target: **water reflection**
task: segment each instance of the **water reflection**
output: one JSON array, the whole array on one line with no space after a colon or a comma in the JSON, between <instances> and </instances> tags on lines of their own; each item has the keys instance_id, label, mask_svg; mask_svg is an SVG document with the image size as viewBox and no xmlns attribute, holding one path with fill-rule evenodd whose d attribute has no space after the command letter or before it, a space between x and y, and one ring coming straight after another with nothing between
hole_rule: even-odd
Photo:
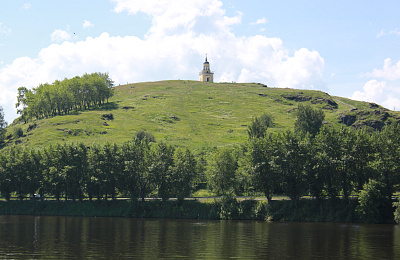
<instances>
[{"instance_id":1,"label":"water reflection","mask_svg":"<svg viewBox=\"0 0 400 260\"><path fill-rule=\"evenodd\" d=\"M325 223L274 223L250 221L212 221L190 220L162 220L111 218L51 217L13 216L0 216L0 259L7 259L47 258L70 259L82 258L91 259L124 259L128 258L147 259L224 259L231 258L254 259L308 259L313 258L332 259L400 259L400 230L398 226L392 225L368 225Z\"/></svg>"}]
</instances>

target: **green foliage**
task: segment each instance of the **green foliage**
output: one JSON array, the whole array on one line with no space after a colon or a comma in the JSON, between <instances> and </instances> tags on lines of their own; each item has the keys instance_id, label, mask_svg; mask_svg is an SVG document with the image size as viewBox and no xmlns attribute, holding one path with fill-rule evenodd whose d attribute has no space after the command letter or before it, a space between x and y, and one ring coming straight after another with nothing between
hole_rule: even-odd
<instances>
[{"instance_id":1,"label":"green foliage","mask_svg":"<svg viewBox=\"0 0 400 260\"><path fill-rule=\"evenodd\" d=\"M400 183L400 176L399 172L400 168L400 124L396 123L383 128L381 132L374 133L372 137L373 141L373 145L376 152L375 159L372 164L372 167L377 174L374 178L376 179L384 185L384 195L390 200L396 189Z\"/></svg>"},{"instance_id":2,"label":"green foliage","mask_svg":"<svg viewBox=\"0 0 400 260\"><path fill-rule=\"evenodd\" d=\"M160 142L152 152L150 156L151 159L149 163L149 174L152 176L154 185L156 186L157 194L158 192L158 197L165 201L171 195L171 191L173 187L171 184L172 174L174 163L174 158L173 158L175 150L174 147L164 144L166 143Z\"/></svg>"},{"instance_id":3,"label":"green foliage","mask_svg":"<svg viewBox=\"0 0 400 260\"><path fill-rule=\"evenodd\" d=\"M253 185L254 191L259 192L263 192L269 202L271 201L273 192L278 189L279 184L281 180L280 178L281 176L278 171L277 167L275 167L274 161L277 159L278 143L274 135L270 133L263 138L255 138L250 140L248 144L247 151L245 158L247 158L244 164L245 170L249 176L250 181Z\"/></svg>"},{"instance_id":4,"label":"green foliage","mask_svg":"<svg viewBox=\"0 0 400 260\"><path fill-rule=\"evenodd\" d=\"M250 219L259 220L266 220L269 215L269 204L264 201L247 200L239 201L231 196L226 196L219 201L212 204L219 209L219 219L230 220Z\"/></svg>"},{"instance_id":5,"label":"green foliage","mask_svg":"<svg viewBox=\"0 0 400 260\"><path fill-rule=\"evenodd\" d=\"M0 143L4 140L4 136L5 136L7 130L6 129L7 123L4 118L4 114L3 109L0 105Z\"/></svg>"},{"instance_id":6,"label":"green foliage","mask_svg":"<svg viewBox=\"0 0 400 260\"><path fill-rule=\"evenodd\" d=\"M16 137L16 139L23 136L23 131L21 127L15 127L13 131L13 135L15 139Z\"/></svg>"},{"instance_id":7,"label":"green foliage","mask_svg":"<svg viewBox=\"0 0 400 260\"><path fill-rule=\"evenodd\" d=\"M400 197L398 197L396 202L393 203L393 207L395 208L394 215L394 221L398 224L400 224Z\"/></svg>"},{"instance_id":8,"label":"green foliage","mask_svg":"<svg viewBox=\"0 0 400 260\"><path fill-rule=\"evenodd\" d=\"M29 90L25 87L18 88L17 104L16 102L17 113L21 115L21 119L25 122L34 118L38 119L52 117L52 116L68 114L72 111L80 109L83 110L88 109L92 106L100 106L106 102L108 103L109 98L113 96L112 86L113 82L109 77L107 73L93 73L91 74L85 74L81 77L75 77L71 79L65 79L61 81L57 80L52 84L41 84L37 87Z\"/></svg>"},{"instance_id":9,"label":"green foliage","mask_svg":"<svg viewBox=\"0 0 400 260\"><path fill-rule=\"evenodd\" d=\"M392 218L391 213L392 209L391 208L390 200L384 195L383 190L383 185L375 180L370 180L368 183L364 184L363 188L360 192L359 199L358 197L359 206L356 208L361 217L361 219L368 223L382 223L389 218L390 219Z\"/></svg>"},{"instance_id":10,"label":"green foliage","mask_svg":"<svg viewBox=\"0 0 400 260\"><path fill-rule=\"evenodd\" d=\"M305 167L309 154L308 154L303 140L301 140L300 136L293 133L289 131L277 136L278 140L278 149L275 161L275 166L278 172L282 177L282 186L285 192L292 200L296 201L305 193L306 189L306 176Z\"/></svg>"},{"instance_id":11,"label":"green foliage","mask_svg":"<svg viewBox=\"0 0 400 260\"><path fill-rule=\"evenodd\" d=\"M193 154L188 149L182 150L180 149L175 152L174 159L174 167L172 170L172 177L171 175L172 183L171 182L172 189L172 193L179 201L183 201L185 197L189 197L193 187L193 183L198 174L197 162Z\"/></svg>"},{"instance_id":12,"label":"green foliage","mask_svg":"<svg viewBox=\"0 0 400 260\"><path fill-rule=\"evenodd\" d=\"M319 131L321 127L324 120L325 116L324 112L320 109L315 109L308 104L306 105L299 104L296 112L296 116L297 118L295 122L295 128L294 126L295 131L303 134L304 135L307 133L311 134L311 136L315 136Z\"/></svg>"},{"instance_id":13,"label":"green foliage","mask_svg":"<svg viewBox=\"0 0 400 260\"><path fill-rule=\"evenodd\" d=\"M220 219L229 220L234 219L238 219L239 217L239 202L234 198L227 196L225 198L224 196L220 202L221 205L220 210Z\"/></svg>"},{"instance_id":14,"label":"green foliage","mask_svg":"<svg viewBox=\"0 0 400 260\"><path fill-rule=\"evenodd\" d=\"M268 215L270 220L279 221L291 221L314 222L359 222L360 220L356 214L357 200L351 200L347 201L343 200L324 200L320 201L316 200L303 199L294 204L292 201L280 200L275 200L268 206Z\"/></svg>"},{"instance_id":15,"label":"green foliage","mask_svg":"<svg viewBox=\"0 0 400 260\"><path fill-rule=\"evenodd\" d=\"M400 152L400 130L399 125L392 125L384 128L382 132L370 133L363 128L358 130L345 127L337 128L324 126L314 139L308 135L297 135L289 131L282 134L269 133L263 138L250 139L245 149L245 156L240 161L240 171L245 173L249 191L262 192L270 202L274 192L283 192L293 200L299 200L301 196L308 194L320 200L325 195L333 199L341 197L348 201L350 195L361 190L366 181L371 178L382 183L386 187L383 191L386 197L390 199L399 184Z\"/></svg>"},{"instance_id":16,"label":"green foliage","mask_svg":"<svg viewBox=\"0 0 400 260\"><path fill-rule=\"evenodd\" d=\"M123 168L122 174L119 183L119 187L120 191L128 194L133 200L140 196L144 201L144 197L147 193L149 183L150 185L151 177L149 174L149 160L150 148L148 144L145 139L143 140L135 139L135 140L127 142L123 144L121 150L122 154Z\"/></svg>"},{"instance_id":17,"label":"green foliage","mask_svg":"<svg viewBox=\"0 0 400 260\"><path fill-rule=\"evenodd\" d=\"M140 130L136 132L134 136L134 140L135 139L141 140L140 141L145 139L149 142L156 142L155 138L153 134L144 130Z\"/></svg>"},{"instance_id":18,"label":"green foliage","mask_svg":"<svg viewBox=\"0 0 400 260\"><path fill-rule=\"evenodd\" d=\"M299 101L285 99L281 95L290 94L296 95L299 91L295 89L265 88L257 84L204 83L196 81L173 81L148 82L116 86L112 88L113 95L106 104L98 105L91 105L89 110L80 107L62 116L42 117L35 121L37 128L20 139L22 145L32 147L47 146L51 144L70 142L83 142L88 146L95 142L100 143L105 141L121 144L132 139L135 132L143 129L154 134L156 139L178 147L188 148L193 151L207 153L216 147L234 144L244 144L248 138L247 129L253 119L263 113L271 115L274 120L274 126L268 128L268 132L281 132L289 129L293 130L295 119L295 110ZM302 104L309 104L315 109L324 109L327 104L324 100L336 100L340 97L332 97L322 91L302 90L303 95L310 97L311 101L302 102ZM330 126L336 127L341 125L338 119L340 114L352 108L346 104L338 102L338 106L327 112L325 120L329 122ZM348 100L341 98L346 103L351 104L367 115L373 116L374 109L368 107L368 103ZM100 116L105 113L111 113L115 116L113 121L108 121L105 125ZM8 132L12 133L14 127L21 126L26 134L27 126L15 123L7 127ZM390 116L397 117L400 112L386 111ZM14 145L14 140L5 140L5 146ZM69 79L76 84L84 77ZM323 103L311 103L314 99ZM21 113L20 122L24 122ZM22 104L18 109L23 110Z\"/></svg>"},{"instance_id":19,"label":"green foliage","mask_svg":"<svg viewBox=\"0 0 400 260\"><path fill-rule=\"evenodd\" d=\"M261 117L256 117L250 125L247 130L248 135L250 139L257 138L263 138L265 135L268 128L269 127L273 126L273 120L272 116L266 113L265 113L260 116Z\"/></svg>"},{"instance_id":20,"label":"green foliage","mask_svg":"<svg viewBox=\"0 0 400 260\"><path fill-rule=\"evenodd\" d=\"M211 157L207 166L207 170L206 174L208 183L213 191L220 195L230 195L234 193L235 185L237 184L236 177L235 173L238 167L237 158L234 153L234 150L230 148L220 148L213 153Z\"/></svg>"}]
</instances>

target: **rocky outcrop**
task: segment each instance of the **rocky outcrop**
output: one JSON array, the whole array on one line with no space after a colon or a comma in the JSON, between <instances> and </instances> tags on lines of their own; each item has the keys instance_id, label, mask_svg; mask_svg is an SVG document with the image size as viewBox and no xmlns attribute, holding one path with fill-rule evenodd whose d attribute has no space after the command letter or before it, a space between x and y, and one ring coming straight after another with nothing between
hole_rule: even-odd
<instances>
[{"instance_id":1,"label":"rocky outcrop","mask_svg":"<svg viewBox=\"0 0 400 260\"><path fill-rule=\"evenodd\" d=\"M337 109L338 107L338 105L334 100L322 97L314 97L311 102L311 103L316 104L322 104L326 103L327 104L326 109Z\"/></svg>"},{"instance_id":2,"label":"rocky outcrop","mask_svg":"<svg viewBox=\"0 0 400 260\"><path fill-rule=\"evenodd\" d=\"M308 96L302 94L304 93L300 92L298 93L300 94L290 94L282 95L282 97L286 99L295 101L300 102L310 101L312 98Z\"/></svg>"},{"instance_id":3,"label":"rocky outcrop","mask_svg":"<svg viewBox=\"0 0 400 260\"><path fill-rule=\"evenodd\" d=\"M339 122L348 126L350 126L354 124L357 120L357 116L352 114L340 114L339 117Z\"/></svg>"},{"instance_id":4,"label":"rocky outcrop","mask_svg":"<svg viewBox=\"0 0 400 260\"><path fill-rule=\"evenodd\" d=\"M377 105L371 102L369 108L373 107L374 108L378 107L380 109L370 110L360 110L354 109L345 113L339 114L339 122L348 126L352 126L356 128L360 128L364 126L368 126L380 131L385 125L389 125L393 122L400 122L400 118L395 117L389 113L387 109L382 108Z\"/></svg>"},{"instance_id":5,"label":"rocky outcrop","mask_svg":"<svg viewBox=\"0 0 400 260\"><path fill-rule=\"evenodd\" d=\"M299 102L304 102L309 101L313 104L325 104L327 105L322 108L324 109L331 110L336 109L338 108L338 104L333 100L329 98L321 97L322 96L311 97L306 95L302 92L300 92L296 94L287 94L281 95L283 98L294 101Z\"/></svg>"}]
</instances>

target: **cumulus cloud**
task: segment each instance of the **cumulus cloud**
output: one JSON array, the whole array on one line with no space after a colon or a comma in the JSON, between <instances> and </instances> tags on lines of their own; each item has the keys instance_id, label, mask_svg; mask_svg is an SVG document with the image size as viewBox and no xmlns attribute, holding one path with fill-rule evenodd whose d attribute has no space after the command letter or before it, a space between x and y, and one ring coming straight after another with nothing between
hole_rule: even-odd
<instances>
[{"instance_id":1,"label":"cumulus cloud","mask_svg":"<svg viewBox=\"0 0 400 260\"><path fill-rule=\"evenodd\" d=\"M225 11L222 7L222 2L217 0L201 1L194 1L180 0L170 1L148 0L144 1L138 0L111 0L117 4L114 10L117 13L125 11L131 14L135 14L141 12L152 16L152 27L147 36L160 37L166 35L179 34L192 31L193 32L208 34L226 33L229 29L230 25L241 23L241 14L239 11L235 17L229 17L225 16Z\"/></svg>"},{"instance_id":2,"label":"cumulus cloud","mask_svg":"<svg viewBox=\"0 0 400 260\"><path fill-rule=\"evenodd\" d=\"M373 102L377 103L386 107L386 108L393 109L395 108L400 109L400 99L396 97L400 95L400 61L394 64L390 58L389 58L384 61L384 66L380 69L373 69L373 71L364 75L363 77L374 78L365 83L362 91L355 91L351 98L358 100Z\"/></svg>"},{"instance_id":3,"label":"cumulus cloud","mask_svg":"<svg viewBox=\"0 0 400 260\"><path fill-rule=\"evenodd\" d=\"M370 73L365 74L366 77L375 78L381 78L387 80L396 80L400 79L400 62L399 60L396 64L392 64L392 60L390 58L386 58L388 59L385 59L384 64L382 69L375 69Z\"/></svg>"},{"instance_id":4,"label":"cumulus cloud","mask_svg":"<svg viewBox=\"0 0 400 260\"><path fill-rule=\"evenodd\" d=\"M51 35L51 41L54 42L61 42L72 39L71 38L71 35L66 31L57 29Z\"/></svg>"},{"instance_id":5,"label":"cumulus cloud","mask_svg":"<svg viewBox=\"0 0 400 260\"><path fill-rule=\"evenodd\" d=\"M141 0L112 0L115 4L114 12L128 12L129 14L144 13L151 17L152 25L143 40L135 36L113 37L107 33L103 33L97 37L89 37L82 41L70 42L71 36L67 31L57 30L52 33L53 44L41 50L37 57L17 58L12 64L4 65L0 71L0 92L8 91L9 98L2 97L1 102L8 102L15 99L17 88L21 86L34 87L40 83L51 82L57 79L94 72L108 72L116 84L130 82L152 81L168 79L186 79L197 80L206 52L212 69L215 73L215 81L258 82L266 83L270 86L297 88L324 88L322 77L324 61L317 51L311 51L305 48L293 51L286 49L281 39L259 35L249 36L236 36L231 29L233 25L241 23L242 13L238 12L232 17L227 16L219 0L199 1L175 0L177 1Z\"/></svg>"},{"instance_id":6,"label":"cumulus cloud","mask_svg":"<svg viewBox=\"0 0 400 260\"><path fill-rule=\"evenodd\" d=\"M363 91L355 91L351 98L357 100L377 103L389 109L395 109L400 110L400 99L396 98L396 94L399 94L400 89L389 83L385 81L369 80L363 87Z\"/></svg>"},{"instance_id":7,"label":"cumulus cloud","mask_svg":"<svg viewBox=\"0 0 400 260\"><path fill-rule=\"evenodd\" d=\"M366 101L375 102L377 97L382 97L383 92L387 87L387 83L385 82L380 82L376 80L369 80L363 87L363 91L356 91L354 92L352 97L357 100L362 100Z\"/></svg>"},{"instance_id":8,"label":"cumulus cloud","mask_svg":"<svg viewBox=\"0 0 400 260\"><path fill-rule=\"evenodd\" d=\"M94 23L93 25L90 21L86 20L84 20L84 21L83 25L82 25L84 29L85 29L89 28L94 27Z\"/></svg>"}]
</instances>

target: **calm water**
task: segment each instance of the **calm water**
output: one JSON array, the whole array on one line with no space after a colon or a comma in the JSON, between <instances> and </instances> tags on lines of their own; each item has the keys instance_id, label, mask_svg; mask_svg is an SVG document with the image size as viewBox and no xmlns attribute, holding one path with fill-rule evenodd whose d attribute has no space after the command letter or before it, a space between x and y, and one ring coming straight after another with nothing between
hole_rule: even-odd
<instances>
[{"instance_id":1,"label":"calm water","mask_svg":"<svg viewBox=\"0 0 400 260\"><path fill-rule=\"evenodd\" d=\"M0 216L0 259L189 259L227 259L231 258L246 259L400 259L400 227L393 225L370 225L348 224L318 223L275 223L248 221L155 220L145 219L58 217L8 216Z\"/></svg>"}]
</instances>

